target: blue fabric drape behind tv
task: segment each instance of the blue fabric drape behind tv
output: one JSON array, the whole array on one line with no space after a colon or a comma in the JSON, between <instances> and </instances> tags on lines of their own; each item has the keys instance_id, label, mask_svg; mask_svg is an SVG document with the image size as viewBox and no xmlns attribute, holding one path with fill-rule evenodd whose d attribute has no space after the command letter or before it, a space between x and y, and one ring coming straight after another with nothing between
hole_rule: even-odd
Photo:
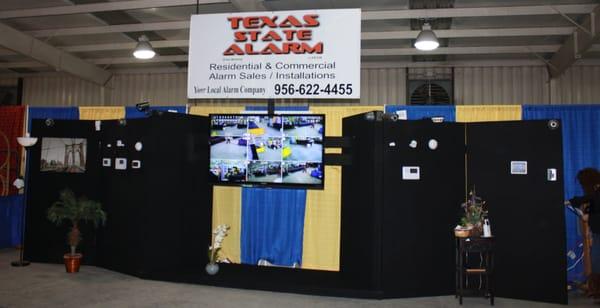
<instances>
[{"instance_id":1,"label":"blue fabric drape behind tv","mask_svg":"<svg viewBox=\"0 0 600 308\"><path fill-rule=\"evenodd\" d=\"M415 106L393 105L385 105L385 113L394 113L400 110L407 110L407 120L418 120L426 118L437 117L444 117L444 121L451 122L455 122L455 106Z\"/></svg>"},{"instance_id":2,"label":"blue fabric drape behind tv","mask_svg":"<svg viewBox=\"0 0 600 308\"><path fill-rule=\"evenodd\" d=\"M306 201L306 189L279 189L243 188L242 192L241 231L240 247L242 263L256 264L260 259L264 259L274 264L286 266L290 266L296 263L301 264L302 258L305 205ZM305 112L309 110L308 106L275 106L275 111L298 112ZM263 112L267 110L267 106L246 106L246 111L253 112Z\"/></svg>"},{"instance_id":3,"label":"blue fabric drape behind tv","mask_svg":"<svg viewBox=\"0 0 600 308\"><path fill-rule=\"evenodd\" d=\"M563 155L565 200L584 193L576 180L577 172L586 167L600 168L600 106L581 105L573 106L566 106L523 106L523 120L544 119L561 119L563 138ZM574 259L567 256L567 265L574 268L568 272L568 280L584 281L582 262L575 264L581 255L582 248L580 247L582 240L578 227L578 218L571 211L566 210L567 251L574 251L578 257Z\"/></svg>"},{"instance_id":4,"label":"blue fabric drape behind tv","mask_svg":"<svg viewBox=\"0 0 600 308\"><path fill-rule=\"evenodd\" d=\"M28 130L32 129L31 128L31 119L44 119L51 118L57 120L79 120L79 107L29 107L28 124Z\"/></svg>"},{"instance_id":5,"label":"blue fabric drape behind tv","mask_svg":"<svg viewBox=\"0 0 600 308\"><path fill-rule=\"evenodd\" d=\"M243 188L242 193L241 254L241 263L252 264L257 264L259 260L263 259L277 265L291 266L295 263L301 265L302 255L306 191L293 189Z\"/></svg>"},{"instance_id":6,"label":"blue fabric drape behind tv","mask_svg":"<svg viewBox=\"0 0 600 308\"><path fill-rule=\"evenodd\" d=\"M186 106L152 106L151 108L150 106L150 111L154 110L166 112L186 113ZM137 110L135 106L129 106L125 108L125 114L126 119L130 119L143 118L148 116L145 112L141 112Z\"/></svg>"},{"instance_id":7,"label":"blue fabric drape behind tv","mask_svg":"<svg viewBox=\"0 0 600 308\"><path fill-rule=\"evenodd\" d=\"M21 243L21 227L23 203L23 195L12 195L14 196L0 197L0 248L15 247Z\"/></svg>"}]
</instances>

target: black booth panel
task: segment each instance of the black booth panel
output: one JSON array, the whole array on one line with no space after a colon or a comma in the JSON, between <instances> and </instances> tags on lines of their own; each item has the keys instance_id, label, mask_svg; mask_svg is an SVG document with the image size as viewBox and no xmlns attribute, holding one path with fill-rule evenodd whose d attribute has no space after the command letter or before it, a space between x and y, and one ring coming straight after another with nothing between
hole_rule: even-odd
<instances>
[{"instance_id":1,"label":"black booth panel","mask_svg":"<svg viewBox=\"0 0 600 308\"><path fill-rule=\"evenodd\" d=\"M149 146L148 125L146 119L137 119L133 120L127 120L126 125L122 125L116 120L102 121L101 158L111 160L110 166L102 166L100 178L104 207L107 213L107 223L101 235L99 254L99 265L106 268L130 274L140 275L142 268L141 264L145 257L143 253L141 243L145 227L144 218L148 211L148 205L151 200L147 188L147 183L152 173L151 166L146 165L145 157ZM116 159L127 158L125 170L116 170ZM132 169L132 160L141 160L141 169ZM134 147L136 142L142 142L143 146L142 151L137 151Z\"/></svg>"},{"instance_id":2,"label":"black booth panel","mask_svg":"<svg viewBox=\"0 0 600 308\"><path fill-rule=\"evenodd\" d=\"M464 166L464 125L456 123L434 123L428 120L421 121L388 121L384 122L383 159L383 205L383 240L382 244L383 258L383 283L386 296L396 296L409 297L454 294L454 242L453 229L457 223L460 205L464 200L465 191ZM402 174L403 166L420 166L420 180L404 180ZM438 143L437 149L433 150L428 147L430 139L435 139ZM416 149L408 146L413 140L417 142Z\"/></svg>"},{"instance_id":3,"label":"black booth panel","mask_svg":"<svg viewBox=\"0 0 600 308\"><path fill-rule=\"evenodd\" d=\"M32 126L31 135L39 138L37 144L30 149L27 209L26 218L25 247L24 255L27 260L35 262L41 262L62 263L64 254L68 252L67 234L70 228L70 222L65 222L60 226L56 226L47 219L47 211L54 201L58 201L60 191L69 187L77 196L84 196L94 200L100 200L100 192L98 188L98 138L94 126L94 121L55 120L53 125L49 126L45 124L45 120L32 120ZM86 173L68 173L40 172L40 165L42 142L43 137L72 138L87 138ZM80 227L82 234L82 241L77 250L84 255L83 264L94 264L96 260L96 239L98 231L92 225L85 223Z\"/></svg>"},{"instance_id":4,"label":"black booth panel","mask_svg":"<svg viewBox=\"0 0 600 308\"><path fill-rule=\"evenodd\" d=\"M495 263L496 267L495 283L497 296L560 303L567 303L564 206L563 201L562 156L562 138L560 129L550 129L545 121L519 121L517 122L473 123L467 125L468 161L468 181L470 189L475 186L477 193L487 202L492 231L496 241ZM528 175L511 175L510 168L511 161L527 161ZM558 181L547 181L547 168L556 168L558 172Z\"/></svg>"},{"instance_id":5,"label":"black booth panel","mask_svg":"<svg viewBox=\"0 0 600 308\"><path fill-rule=\"evenodd\" d=\"M352 139L352 147L343 149L343 154L351 155L353 163L343 167L342 180L342 203L340 257L340 275L343 279L347 287L375 290L381 290L381 226L382 179L381 175L382 163L381 159L382 121L366 120L364 113L351 117L343 118L343 136Z\"/></svg>"},{"instance_id":6,"label":"black booth panel","mask_svg":"<svg viewBox=\"0 0 600 308\"><path fill-rule=\"evenodd\" d=\"M194 268L203 268L208 261L207 251L211 240L211 213L212 191L207 182L207 170L209 165L208 150L208 134L209 130L208 119L204 117L165 113L151 118L150 127L152 137L147 160L152 167L152 175L147 188L152 201L148 204L143 241L145 257L144 264L147 274L155 277L175 269L184 271Z\"/></svg>"}]
</instances>

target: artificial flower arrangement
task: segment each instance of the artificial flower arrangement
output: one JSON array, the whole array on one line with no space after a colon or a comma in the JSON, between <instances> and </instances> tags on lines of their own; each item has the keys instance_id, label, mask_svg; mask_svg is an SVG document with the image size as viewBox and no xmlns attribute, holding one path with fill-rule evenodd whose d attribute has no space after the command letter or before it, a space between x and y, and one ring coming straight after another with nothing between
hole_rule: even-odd
<instances>
[{"instance_id":1,"label":"artificial flower arrangement","mask_svg":"<svg viewBox=\"0 0 600 308\"><path fill-rule=\"evenodd\" d=\"M469 197L466 202L462 203L461 207L464 211L464 215L461 219L459 225L456 226L455 231L455 235L459 237L475 236L480 235L482 231L483 221L488 212L486 208L486 202L476 195L475 188L469 192Z\"/></svg>"},{"instance_id":2,"label":"artificial flower arrangement","mask_svg":"<svg viewBox=\"0 0 600 308\"><path fill-rule=\"evenodd\" d=\"M214 264L220 261L218 254L222 246L222 242L227 235L228 230L230 227L225 224L221 224L216 227L213 232L213 237L211 246L209 246L208 255L209 253L209 263Z\"/></svg>"}]
</instances>

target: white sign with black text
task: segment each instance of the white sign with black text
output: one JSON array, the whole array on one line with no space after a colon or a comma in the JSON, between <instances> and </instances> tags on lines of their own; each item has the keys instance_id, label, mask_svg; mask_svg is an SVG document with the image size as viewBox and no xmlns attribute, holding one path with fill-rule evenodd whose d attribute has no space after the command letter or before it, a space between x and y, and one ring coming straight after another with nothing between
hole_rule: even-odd
<instances>
[{"instance_id":1,"label":"white sign with black text","mask_svg":"<svg viewBox=\"0 0 600 308\"><path fill-rule=\"evenodd\" d=\"M336 9L328 10L285 11L195 15L191 17L189 48L188 83L188 99L206 98L326 98L337 99L341 98L356 99L360 98L361 9Z\"/></svg>"}]
</instances>

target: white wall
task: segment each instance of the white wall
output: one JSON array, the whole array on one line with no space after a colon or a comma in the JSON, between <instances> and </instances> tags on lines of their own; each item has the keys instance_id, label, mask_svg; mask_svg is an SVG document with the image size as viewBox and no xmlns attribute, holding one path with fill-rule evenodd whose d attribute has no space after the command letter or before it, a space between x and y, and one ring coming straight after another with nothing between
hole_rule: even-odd
<instances>
[{"instance_id":1,"label":"white wall","mask_svg":"<svg viewBox=\"0 0 600 308\"><path fill-rule=\"evenodd\" d=\"M573 66L558 79L550 81L548 73L544 66L517 66L513 67L456 67L454 84L456 104L571 104L600 103L600 66ZM182 105L187 103L207 105L234 104L264 103L264 101L232 100L195 100L187 102L186 95L187 72L176 72L174 73L117 73L104 87L59 73L33 75L24 77L24 103L35 106L131 105L138 103L146 99L153 105ZM317 102L329 105L358 105L406 104L406 68L365 68L361 70L361 100L324 100ZM306 104L307 100L282 100L277 103L290 104ZM16 78L0 78L0 85L5 84L16 83ZM432 70L439 71L435 68L418 69L410 68L411 72Z\"/></svg>"}]
</instances>

